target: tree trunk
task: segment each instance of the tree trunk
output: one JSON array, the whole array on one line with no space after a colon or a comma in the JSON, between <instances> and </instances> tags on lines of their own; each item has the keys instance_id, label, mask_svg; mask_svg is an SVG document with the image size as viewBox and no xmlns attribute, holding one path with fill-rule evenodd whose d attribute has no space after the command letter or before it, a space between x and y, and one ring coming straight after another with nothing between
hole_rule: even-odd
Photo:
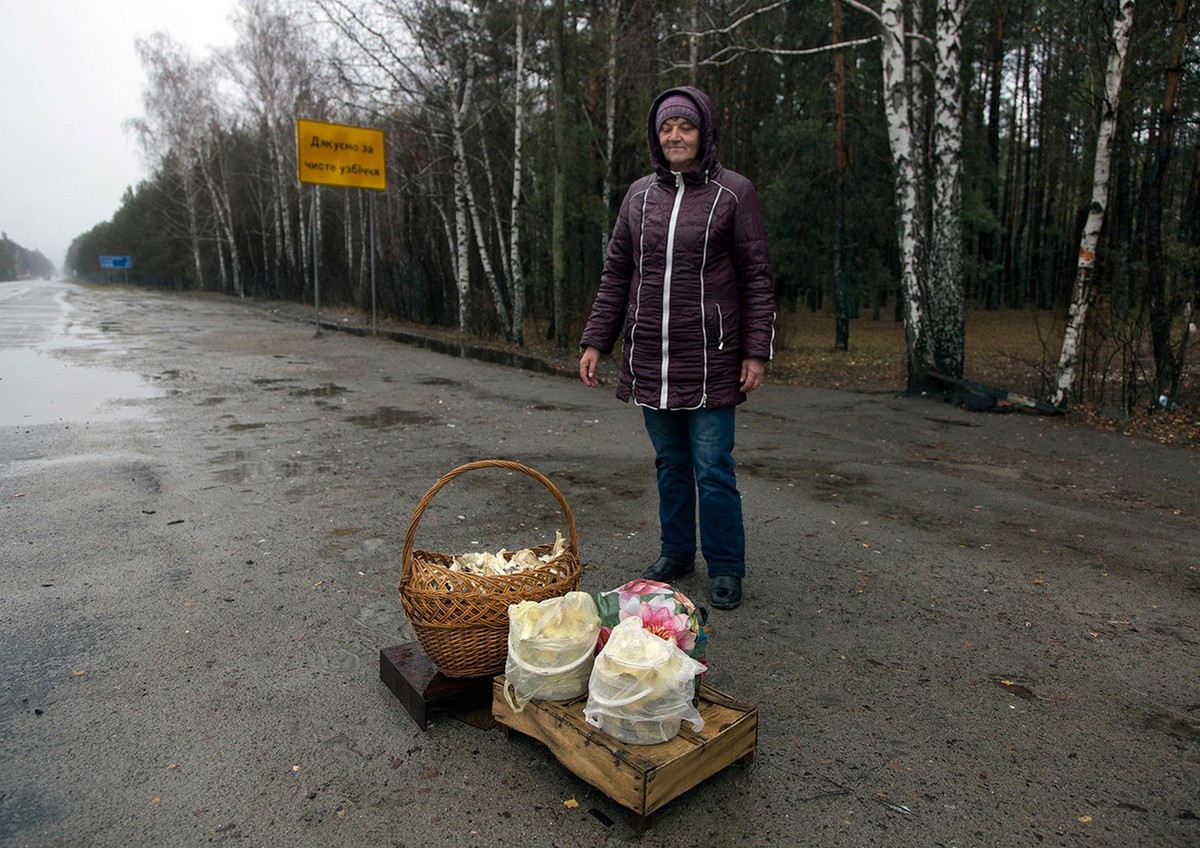
<instances>
[{"instance_id":1,"label":"tree trunk","mask_svg":"<svg viewBox=\"0 0 1200 848\"><path fill-rule=\"evenodd\" d=\"M553 132L555 155L553 182L552 239L551 237L553 326L555 347L567 348L567 324L565 291L566 279L565 233L566 145L567 106L565 64L566 39L565 26L565 5L563 0L556 0L554 9L555 19L555 43L552 48L553 56Z\"/></svg>"},{"instance_id":2,"label":"tree trunk","mask_svg":"<svg viewBox=\"0 0 1200 848\"><path fill-rule=\"evenodd\" d=\"M478 204L468 168L464 132L455 131L456 160L462 173L461 185L480 261L498 319L507 336L510 327L509 313L503 298L484 236L485 232L480 216Z\"/></svg>"},{"instance_id":3,"label":"tree trunk","mask_svg":"<svg viewBox=\"0 0 1200 848\"><path fill-rule=\"evenodd\" d=\"M965 0L938 0L936 26L935 111L933 130L933 183L930 239L928 312L935 370L956 378L962 378L964 361L962 185L962 123L963 119L961 42Z\"/></svg>"},{"instance_id":4,"label":"tree trunk","mask_svg":"<svg viewBox=\"0 0 1200 848\"><path fill-rule=\"evenodd\" d=\"M903 0L882 0L882 39L883 97L894 171L898 242L901 266L901 281L906 339L908 392L920 392L924 386L924 374L933 367L926 327L926 303L918 272L922 222L918 206L918 170L914 161L914 144L912 124L912 96Z\"/></svg>"},{"instance_id":5,"label":"tree trunk","mask_svg":"<svg viewBox=\"0 0 1200 848\"><path fill-rule=\"evenodd\" d=\"M616 124L617 53L619 42L619 25L622 9L621 0L608 0L606 5L608 24L608 33L605 66L605 151L603 185L603 216L601 228L601 255L605 255L612 228L613 177Z\"/></svg>"},{"instance_id":6,"label":"tree trunk","mask_svg":"<svg viewBox=\"0 0 1200 848\"><path fill-rule=\"evenodd\" d=\"M1146 292L1149 310L1149 324L1155 363L1153 397L1175 396L1184 363L1176 360L1171 336L1172 298L1168 292L1163 263L1162 225L1164 201L1163 190L1168 164L1172 153L1173 131L1177 113L1177 98L1182 72L1183 49L1187 38L1187 22L1188 0L1176 0L1170 59L1167 67L1163 98L1154 130L1152 151L1143 195L1145 208Z\"/></svg>"},{"instance_id":7,"label":"tree trunk","mask_svg":"<svg viewBox=\"0 0 1200 848\"><path fill-rule=\"evenodd\" d=\"M520 225L520 202L522 190L522 154L524 135L524 96L526 51L524 34L523 3L517 0L515 13L516 18L514 92L513 167L510 214L509 269L508 277L511 282L512 315L509 337L517 345L524 345L525 294L520 247L522 229Z\"/></svg>"},{"instance_id":8,"label":"tree trunk","mask_svg":"<svg viewBox=\"0 0 1200 848\"><path fill-rule=\"evenodd\" d=\"M185 198L188 234L191 250L193 267L196 278L196 287L200 290L204 290L204 278L200 239L198 215L196 208L197 198L197 193L190 170L186 164L181 166Z\"/></svg>"},{"instance_id":9,"label":"tree trunk","mask_svg":"<svg viewBox=\"0 0 1200 848\"><path fill-rule=\"evenodd\" d=\"M1075 279L1051 403L1061 407L1066 406L1073 390L1080 357L1080 345L1091 295L1091 278L1095 262L1095 255L1107 205L1111 160L1112 138L1134 8L1134 0L1121 0L1113 25L1109 59L1105 77L1101 119L1097 139L1093 173L1093 187L1092 198L1079 247L1079 255Z\"/></svg>"},{"instance_id":10,"label":"tree trunk","mask_svg":"<svg viewBox=\"0 0 1200 848\"><path fill-rule=\"evenodd\" d=\"M843 264L845 220L847 159L845 117L845 57L843 49L834 49L834 88L835 102L834 109L835 131L834 170L834 204L832 230L832 254L835 312L835 350L849 350L849 308ZM832 38L835 46L842 41L842 0L834 0Z\"/></svg>"},{"instance_id":11,"label":"tree trunk","mask_svg":"<svg viewBox=\"0 0 1200 848\"><path fill-rule=\"evenodd\" d=\"M472 87L468 79L463 79L458 103L452 104L452 142L453 156L452 169L454 204L454 241L455 281L458 304L458 327L461 332L466 333L468 326L469 291L470 277L469 247L470 241L467 193L468 176L463 138L466 115L469 109Z\"/></svg>"},{"instance_id":12,"label":"tree trunk","mask_svg":"<svg viewBox=\"0 0 1200 848\"><path fill-rule=\"evenodd\" d=\"M1000 205L1000 189L1002 176L1000 172L1002 83L1004 76L1004 35L1008 4L1008 0L994 0L989 51L989 85L987 99L987 139L989 163L987 178L987 201L989 210L997 221L1003 220ZM1000 239L999 233L989 231L984 235L981 247L981 255L985 268L985 304L990 311L1001 307L1001 278L997 243Z\"/></svg>"}]
</instances>

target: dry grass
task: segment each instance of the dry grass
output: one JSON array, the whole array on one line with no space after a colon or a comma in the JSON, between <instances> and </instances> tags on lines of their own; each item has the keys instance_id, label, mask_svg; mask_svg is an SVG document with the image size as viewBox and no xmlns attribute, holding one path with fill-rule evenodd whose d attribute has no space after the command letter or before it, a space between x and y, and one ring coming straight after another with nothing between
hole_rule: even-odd
<instances>
[{"instance_id":1,"label":"dry grass","mask_svg":"<svg viewBox=\"0 0 1200 848\"><path fill-rule=\"evenodd\" d=\"M851 320L848 351L835 351L834 320L829 314L804 311L780 314L775 358L767 378L772 383L809 387L864 391L905 391L906 380L904 327L890 316L878 321L862 318ZM1032 310L968 310L965 320L965 380L1036 398L1047 397L1060 352L1063 327L1063 317ZM1154 439L1160 443L1200 448L1200 341L1192 345L1187 383L1176 408L1170 410L1140 409L1127 416L1121 410L1119 395L1099 401L1075 403L1068 420L1085 426ZM531 323L527 330L525 347L519 349L498 339L464 339L454 330L406 325L385 321L383 325L489 348L538 356L566 375L577 373L577 349L556 349ZM1110 393L1119 390L1120 379L1113 376L1108 382Z\"/></svg>"},{"instance_id":2,"label":"dry grass","mask_svg":"<svg viewBox=\"0 0 1200 848\"><path fill-rule=\"evenodd\" d=\"M778 354L771 367L774 381L814 387L884 390L903 389L906 383L904 327L890 317L878 321L862 318L851 320L848 351L834 350L834 322L830 316L806 311L780 315ZM1045 315L1031 311L1008 310L992 312L970 312L966 319L965 363L964 378L1036 397L1045 393L1043 374L1052 371L1057 353L1049 338L1061 339L1062 328Z\"/></svg>"},{"instance_id":3,"label":"dry grass","mask_svg":"<svg viewBox=\"0 0 1200 848\"><path fill-rule=\"evenodd\" d=\"M829 315L804 311L780 315L779 350L771 368L770 381L800 386L857 390L903 390L906 384L904 327L890 317L879 321L862 318L851 320L848 351L835 351L834 322ZM1063 329L1063 318L1032 310L969 311L966 316L964 379L1036 398L1048 396L1060 349ZM1200 343L1193 345L1189 362L1189 378L1175 408L1168 410L1145 408L1126 416L1120 409L1118 376L1109 378L1111 397L1074 404L1071 420L1096 428L1152 438L1163 443L1200 447Z\"/></svg>"}]
</instances>

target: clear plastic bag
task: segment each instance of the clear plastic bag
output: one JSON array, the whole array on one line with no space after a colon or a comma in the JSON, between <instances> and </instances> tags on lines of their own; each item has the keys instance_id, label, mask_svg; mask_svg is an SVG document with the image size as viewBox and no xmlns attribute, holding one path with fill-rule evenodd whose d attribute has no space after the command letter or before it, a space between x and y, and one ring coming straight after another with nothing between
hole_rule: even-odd
<instances>
[{"instance_id":1,"label":"clear plastic bag","mask_svg":"<svg viewBox=\"0 0 1200 848\"><path fill-rule=\"evenodd\" d=\"M588 685L588 699L584 712L585 721L617 739L630 744L654 744L667 741L677 735L684 720L689 721L696 732L703 729L704 723L695 704L696 676L705 671L705 666L687 655L675 644L643 628L641 619L628 617L614 627L605 646L596 657Z\"/></svg>"},{"instance_id":2,"label":"clear plastic bag","mask_svg":"<svg viewBox=\"0 0 1200 848\"><path fill-rule=\"evenodd\" d=\"M584 592L570 592L563 596L547 599L540 602L526 601L509 606L509 633L504 694L509 707L520 713L531 699L564 700L580 696L586 692L592 668L600 626L599 615L592 595Z\"/></svg>"}]
</instances>

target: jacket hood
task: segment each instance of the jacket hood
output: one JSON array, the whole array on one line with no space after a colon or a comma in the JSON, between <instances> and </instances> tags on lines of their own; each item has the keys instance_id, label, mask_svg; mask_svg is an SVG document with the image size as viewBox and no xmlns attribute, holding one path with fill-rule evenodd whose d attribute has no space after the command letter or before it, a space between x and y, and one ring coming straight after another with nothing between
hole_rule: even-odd
<instances>
[{"instance_id":1,"label":"jacket hood","mask_svg":"<svg viewBox=\"0 0 1200 848\"><path fill-rule=\"evenodd\" d=\"M717 135L712 102L706 93L699 89L691 86L681 86L665 90L656 97L650 107L647 117L647 137L651 161L657 174L665 178L671 178L672 171L662 151L658 138L658 128L656 124L656 117L659 106L669 96L679 94L693 100L701 117L700 136L700 147L695 166L690 173L702 176L715 170L717 163Z\"/></svg>"}]
</instances>

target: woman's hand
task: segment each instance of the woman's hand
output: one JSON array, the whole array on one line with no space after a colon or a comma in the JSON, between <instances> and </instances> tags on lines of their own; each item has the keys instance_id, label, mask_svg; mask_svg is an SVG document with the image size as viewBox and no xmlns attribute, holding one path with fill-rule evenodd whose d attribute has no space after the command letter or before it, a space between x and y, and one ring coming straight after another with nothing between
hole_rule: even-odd
<instances>
[{"instance_id":1,"label":"woman's hand","mask_svg":"<svg viewBox=\"0 0 1200 848\"><path fill-rule=\"evenodd\" d=\"M592 346L587 346L583 352L580 359L579 368L580 377L583 383L590 387L595 387L599 385L599 380L597 376L597 367L601 355L599 349Z\"/></svg>"},{"instance_id":2,"label":"woman's hand","mask_svg":"<svg viewBox=\"0 0 1200 848\"><path fill-rule=\"evenodd\" d=\"M740 388L742 392L748 393L759 387L763 382L765 374L765 359L754 357L750 357L743 360L741 371L741 381Z\"/></svg>"}]
</instances>

